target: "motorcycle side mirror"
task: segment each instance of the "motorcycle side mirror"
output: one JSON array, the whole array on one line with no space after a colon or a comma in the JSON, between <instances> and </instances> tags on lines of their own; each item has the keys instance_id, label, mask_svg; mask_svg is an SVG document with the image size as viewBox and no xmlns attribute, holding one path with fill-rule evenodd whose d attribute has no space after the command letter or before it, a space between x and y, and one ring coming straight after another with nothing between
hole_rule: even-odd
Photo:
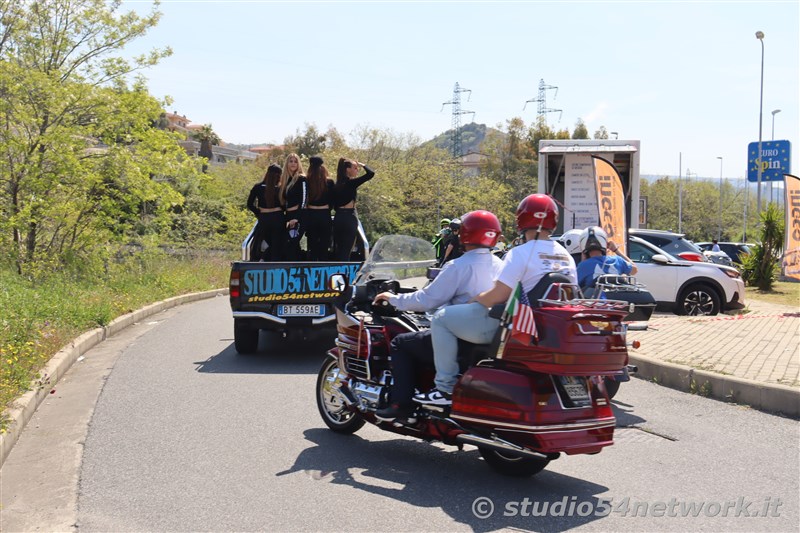
<instances>
[{"instance_id":1,"label":"motorcycle side mirror","mask_svg":"<svg viewBox=\"0 0 800 533\"><path fill-rule=\"evenodd\" d=\"M665 255L661 254L656 254L652 256L652 262L663 265L668 265L669 261Z\"/></svg>"},{"instance_id":2,"label":"motorcycle side mirror","mask_svg":"<svg viewBox=\"0 0 800 533\"><path fill-rule=\"evenodd\" d=\"M438 275L441 271L443 269L436 267L428 267L427 271L426 272L426 278L431 281L433 281Z\"/></svg>"}]
</instances>

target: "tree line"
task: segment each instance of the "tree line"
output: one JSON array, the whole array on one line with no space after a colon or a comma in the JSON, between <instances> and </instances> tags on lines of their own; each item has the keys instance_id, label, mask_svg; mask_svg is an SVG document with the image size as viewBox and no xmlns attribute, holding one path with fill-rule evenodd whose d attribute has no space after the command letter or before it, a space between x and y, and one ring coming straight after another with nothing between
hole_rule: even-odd
<instances>
[{"instance_id":1,"label":"tree line","mask_svg":"<svg viewBox=\"0 0 800 533\"><path fill-rule=\"evenodd\" d=\"M517 116L489 131L480 148L485 157L478 176L467 176L448 152L415 136L361 126L344 136L332 126L323 132L311 123L298 128L285 142L250 165L208 165L209 145L220 141L209 125L201 131L204 157L188 156L178 143L182 137L165 129L164 111L172 102L152 96L139 72L171 54L169 47L126 59L123 50L159 22L158 4L145 16L120 11L121 0L0 0L0 225L0 245L3 263L26 275L72 266L92 270L133 247L158 246L236 249L254 222L245 207L248 190L261 178L269 162L282 164L287 153L298 153L303 159L320 154L329 162L344 156L366 162L378 172L359 197L359 214L371 240L383 234L402 233L432 237L440 218L451 218L480 207L497 213L507 234L513 235L516 203L537 189L538 144L541 139L589 139L585 124L579 120L572 131L553 129L542 119L527 124ZM683 228L695 240L715 237L717 194L709 183L697 182L684 184ZM674 230L676 193L673 181L666 178L642 186L642 194L648 197L649 226ZM728 185L723 189L725 235L736 236L739 193ZM602 126L593 137L609 138Z\"/></svg>"}]
</instances>

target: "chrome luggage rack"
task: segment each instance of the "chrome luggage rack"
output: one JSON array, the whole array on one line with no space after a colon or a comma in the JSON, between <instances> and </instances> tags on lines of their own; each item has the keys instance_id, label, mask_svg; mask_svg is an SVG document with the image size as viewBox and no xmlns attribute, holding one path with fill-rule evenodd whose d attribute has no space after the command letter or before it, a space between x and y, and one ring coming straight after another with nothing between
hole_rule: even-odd
<instances>
[{"instance_id":1,"label":"chrome luggage rack","mask_svg":"<svg viewBox=\"0 0 800 533\"><path fill-rule=\"evenodd\" d=\"M624 275L615 275L607 274L598 277L596 281L595 286L597 291L606 290L623 290L632 292L647 291L646 286L638 282L635 277Z\"/></svg>"},{"instance_id":2,"label":"chrome luggage rack","mask_svg":"<svg viewBox=\"0 0 800 533\"><path fill-rule=\"evenodd\" d=\"M544 297L538 300L542 304L554 306L579 306L599 310L626 310L630 311L634 304L621 300L597 299L592 299L584 298L581 290L579 286L574 284L554 283L547 290Z\"/></svg>"}]
</instances>

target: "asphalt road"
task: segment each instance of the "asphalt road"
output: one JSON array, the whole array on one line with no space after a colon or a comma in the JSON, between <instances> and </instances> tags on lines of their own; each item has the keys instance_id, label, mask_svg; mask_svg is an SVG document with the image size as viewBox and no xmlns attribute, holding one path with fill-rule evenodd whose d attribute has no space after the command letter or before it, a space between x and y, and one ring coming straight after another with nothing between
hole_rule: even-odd
<instances>
[{"instance_id":1,"label":"asphalt road","mask_svg":"<svg viewBox=\"0 0 800 533\"><path fill-rule=\"evenodd\" d=\"M544 531L799 531L800 429L798 422L671 390L638 379L623 385L615 403L618 425L615 445L594 456L562 457L532 479L511 479L493 473L471 446L463 450L386 433L368 425L351 437L327 431L315 409L315 376L334 333L330 329L307 340L287 340L261 333L262 354L242 357L234 352L228 298L221 297L169 310L131 328L87 353L39 410L2 468L0 526L3 531L61 530L102 531L490 531L505 529Z\"/></svg>"}]
</instances>

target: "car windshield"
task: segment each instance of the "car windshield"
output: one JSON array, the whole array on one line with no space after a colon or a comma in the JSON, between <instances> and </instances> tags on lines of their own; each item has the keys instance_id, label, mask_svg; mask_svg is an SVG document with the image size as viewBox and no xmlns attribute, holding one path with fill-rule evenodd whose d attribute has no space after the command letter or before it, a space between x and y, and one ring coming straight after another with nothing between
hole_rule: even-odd
<instances>
[{"instance_id":1,"label":"car windshield","mask_svg":"<svg viewBox=\"0 0 800 533\"><path fill-rule=\"evenodd\" d=\"M421 281L424 285L427 268L436 265L436 253L432 244L424 239L402 235L388 235L380 238L371 251L369 257L360 270L356 285L364 285L367 281L375 279L398 280L404 286L409 286Z\"/></svg>"}]
</instances>

